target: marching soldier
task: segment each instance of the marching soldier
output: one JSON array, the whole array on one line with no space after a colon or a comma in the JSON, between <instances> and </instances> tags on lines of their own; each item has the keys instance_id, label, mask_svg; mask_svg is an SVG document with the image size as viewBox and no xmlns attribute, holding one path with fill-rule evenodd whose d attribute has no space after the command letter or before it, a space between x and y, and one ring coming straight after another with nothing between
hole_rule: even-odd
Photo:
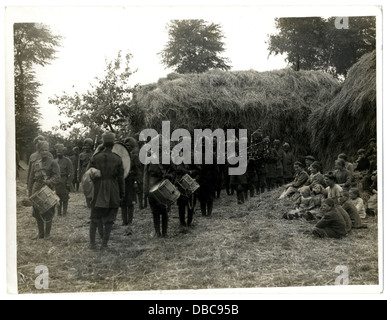
<instances>
[{"instance_id":1,"label":"marching soldier","mask_svg":"<svg viewBox=\"0 0 387 320\"><path fill-rule=\"evenodd\" d=\"M28 191L29 195L33 195L45 186L54 189L54 187L60 179L60 169L58 163L53 160L53 156L49 151L49 143L45 141L40 141L37 145L37 149L39 154L38 159L32 163L28 183ZM33 217L36 219L38 228L38 235L35 239L49 239L52 225L52 221L55 214L55 206L52 207L45 212L40 212L34 205L33 210Z\"/></svg>"},{"instance_id":2,"label":"marching soldier","mask_svg":"<svg viewBox=\"0 0 387 320\"><path fill-rule=\"evenodd\" d=\"M104 148L98 153L94 155L90 161L90 168L98 169L101 173L93 178L94 190L94 194L91 203L90 242L90 248L94 250L96 246L95 241L97 228L103 232L102 237L103 241L101 249L107 248L110 235L121 201L124 195L124 171L121 157L112 152L115 139L115 134L111 133L105 133L102 137Z\"/></svg>"},{"instance_id":3,"label":"marching soldier","mask_svg":"<svg viewBox=\"0 0 387 320\"><path fill-rule=\"evenodd\" d=\"M181 227L191 227L196 204L196 194L194 193L189 196L182 194L177 201L178 206L180 223ZM172 165L174 170L176 173L176 181L178 181L184 177L187 174L192 178L196 180L199 178L199 168L193 164L189 165L183 163L178 165L174 164ZM186 218L186 213L187 215L187 221Z\"/></svg>"},{"instance_id":4,"label":"marching soldier","mask_svg":"<svg viewBox=\"0 0 387 320\"><path fill-rule=\"evenodd\" d=\"M92 151L93 145L93 140L89 138L86 138L83 143L83 146L82 151L79 156L79 168L78 170L79 174L78 181L81 182L83 176L87 170L92 156L93 154L93 149ZM86 197L85 196L87 207L89 208L91 207L90 200L90 198Z\"/></svg>"},{"instance_id":5,"label":"marching soldier","mask_svg":"<svg viewBox=\"0 0 387 320\"><path fill-rule=\"evenodd\" d=\"M137 143L135 139L131 137L129 137L124 140L124 143L129 153L131 162L130 171L128 175L125 180L125 193L121 203L121 210L123 225L128 227L126 231L126 235L132 234L132 230L131 226L133 221L134 211L134 205L136 204L137 200L138 180L143 179L139 174L139 168L141 164L139 160Z\"/></svg>"},{"instance_id":6,"label":"marching soldier","mask_svg":"<svg viewBox=\"0 0 387 320\"><path fill-rule=\"evenodd\" d=\"M72 148L73 154L70 159L71 159L73 166L73 179L72 183L75 191L78 192L79 190L79 176L78 178L79 172L79 148L77 147Z\"/></svg>"},{"instance_id":7,"label":"marching soldier","mask_svg":"<svg viewBox=\"0 0 387 320\"><path fill-rule=\"evenodd\" d=\"M58 207L58 216L65 216L67 213L69 197L69 193L71 188L71 184L73 180L73 175L74 175L72 162L69 158L64 156L65 148L63 144L58 144L56 147L57 160L56 158L55 160L58 165L60 169L60 178L58 182L55 186L56 192L60 200Z\"/></svg>"}]
</instances>

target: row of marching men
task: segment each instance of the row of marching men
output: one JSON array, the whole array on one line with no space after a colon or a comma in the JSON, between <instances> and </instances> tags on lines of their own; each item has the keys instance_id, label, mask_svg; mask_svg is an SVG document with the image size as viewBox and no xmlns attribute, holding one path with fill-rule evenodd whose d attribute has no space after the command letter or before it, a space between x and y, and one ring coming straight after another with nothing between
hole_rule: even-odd
<instances>
[{"instance_id":1,"label":"row of marching men","mask_svg":"<svg viewBox=\"0 0 387 320\"><path fill-rule=\"evenodd\" d=\"M130 153L131 161L131 170L124 183L126 192L120 198L119 205L121 209L123 224L130 226L133 219L134 205L137 201L141 208L146 207L149 201L152 210L155 214L155 224L156 234L167 235L167 215L165 208L159 208L152 197L147 200L148 189L152 189L155 183L168 178L174 186L185 176L197 181L200 187L195 193L187 196L183 190L183 195L177 200L181 225L189 227L192 225L193 214L197 200L199 200L201 213L205 216L212 214L214 198L219 197L223 183L226 188L227 194L232 195L236 191L238 203L244 203L249 189L252 197L255 188L258 193L264 191L267 180L269 189L274 183L267 169L270 165L272 153L269 149L267 142L263 137L259 129L255 134L249 150L249 159L247 173L241 176L228 176L228 165L185 165L157 166L151 165L145 168L138 159L139 149L136 139L129 137L123 141ZM78 191L80 182L89 168L94 154L95 142L89 138L84 140L81 153L76 146L72 151L72 156L66 157L66 148L62 145L56 145L53 151L55 158L50 152L50 146L41 135L34 140L37 150L30 158L27 184L30 196L46 186L54 190L59 198L58 215L66 215L68 206L70 190ZM53 211L50 207L49 212L44 212L43 217L34 210L34 215L37 219L39 230L39 238L48 237L50 232ZM92 208L93 195L86 196L87 207ZM167 192L168 188L163 185L155 192ZM45 223L47 227L46 232L42 227ZM161 232L157 227L161 223ZM130 227L126 233L131 233Z\"/></svg>"},{"instance_id":2,"label":"row of marching men","mask_svg":"<svg viewBox=\"0 0 387 320\"><path fill-rule=\"evenodd\" d=\"M178 165L148 164L143 166L139 159L139 152L136 140L130 137L123 141L130 154L130 172L124 177L124 164L119 156L111 151L116 141L113 133L107 133L102 136L104 146L91 157L86 175L90 172L93 185L92 199L88 200L91 207L90 243L91 250L95 248L96 233L99 232L103 240L102 247L106 247L112 227L119 209L121 210L123 224L127 225L126 234L132 234L131 225L133 218L134 206L140 193L144 195L144 202L148 202L152 212L154 229L156 237L166 237L168 233L169 212L172 204L176 203L178 207L181 226L187 228L192 227L193 217L197 199L199 200L202 213L205 216L211 215L216 188L218 169L216 164L201 165L199 166L182 164ZM85 190L85 183L81 185Z\"/></svg>"},{"instance_id":3,"label":"row of marching men","mask_svg":"<svg viewBox=\"0 0 387 320\"><path fill-rule=\"evenodd\" d=\"M38 149L35 155L31 156L28 183L30 195L37 191L45 185L55 190L60 199L58 209L58 214L66 214L67 210L70 190L78 191L78 185L88 169L93 168L100 172L89 177L93 180L93 192L86 197L86 202L91 211L91 226L90 237L93 248L95 241L95 230L99 230L106 246L110 234L111 228L120 207L123 224L128 226L127 235L132 232L130 226L133 220L134 206L137 201L142 209L148 202L151 208L156 236L166 236L168 229L168 212L171 205L167 202L176 200L179 210L180 223L184 227L191 227L197 200L200 204L200 209L203 216L211 216L213 210L214 198L219 197L223 182L229 195L236 191L238 203L243 203L250 192L250 196L254 195L254 191L263 192L266 185L270 188L282 182L269 174L267 168L274 162L276 167L278 162L262 133L258 130L254 134L254 138L249 146L249 160L246 174L239 176L229 176L227 172L227 165L206 164L202 165L158 165L150 164L144 167L139 160L139 148L135 139L130 137L123 141L130 154L131 162L131 169L129 175L124 179L121 174L122 168L111 169L110 165L121 161L113 161L118 156L109 151L117 141L113 133L103 135L103 147L97 153L93 148L94 143L92 139L85 139L82 150L79 154L75 153L70 160L64 156L64 145L56 145L56 157L55 162L49 150L48 142L36 140ZM53 208L43 213L38 213L34 208L34 215L38 222L39 238L48 237L50 232L52 218L54 214ZM97 161L101 156L112 160ZM199 189L190 190L197 182ZM169 181L170 185L166 184L162 181ZM180 196L175 199L177 192ZM111 183L114 179L118 183ZM159 200L164 197L164 202Z\"/></svg>"},{"instance_id":4,"label":"row of marching men","mask_svg":"<svg viewBox=\"0 0 387 320\"><path fill-rule=\"evenodd\" d=\"M177 200L181 225L188 227L192 226L193 216L197 193L203 215L211 215L215 195L218 170L216 165L194 166L178 165L167 166L150 164L144 167L138 159L139 152L136 140L130 137L123 141L130 154L131 164L130 173L124 178L124 166L121 157L111 151L116 142L114 133L103 134L102 140L103 144L99 150L93 150L93 142L90 138L84 141L82 151L78 156L77 162L65 156L65 149L63 145L56 145L54 155L50 146L43 136L38 136L34 141L36 148L36 152L30 156L27 182L28 194L33 203L33 216L36 220L38 228L38 235L36 239L49 239L56 207L60 216L67 213L70 190L77 191L74 182L82 181L84 177L89 176L92 181L92 194L86 194L87 184L82 184L87 206L91 209L90 220L90 247L95 248L95 239L97 230L103 240L102 246L106 247L109 239L113 224L116 219L119 209L121 209L123 225L128 225L127 234L131 233L130 225L133 219L134 207L138 200L144 207L149 202L153 216L156 236L167 236L168 226L168 216L172 194L175 190L175 185L183 176L192 177L188 183L196 180L201 185L196 194L176 191L180 195ZM56 203L52 207L46 208L39 205L39 201L47 204ZM164 181L169 181L171 185L159 184ZM51 201L58 196L60 201ZM86 171L91 171L87 176Z\"/></svg>"}]
</instances>

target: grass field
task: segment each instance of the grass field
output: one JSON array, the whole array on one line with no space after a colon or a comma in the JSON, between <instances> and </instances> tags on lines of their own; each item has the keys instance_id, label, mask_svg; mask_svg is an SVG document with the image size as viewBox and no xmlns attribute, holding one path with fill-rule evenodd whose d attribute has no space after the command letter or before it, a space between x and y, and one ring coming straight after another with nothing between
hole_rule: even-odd
<instances>
[{"instance_id":1,"label":"grass field","mask_svg":"<svg viewBox=\"0 0 387 320\"><path fill-rule=\"evenodd\" d=\"M346 238L339 240L316 238L306 232L314 225L304 220L284 220L281 215L293 207L291 202L277 200L281 190L275 190L251 199L243 205L237 205L236 196L229 196L223 191L220 199L215 201L213 216L202 217L197 207L194 219L194 228L184 232L180 229L176 205L172 208L169 221L169 238L154 238L152 216L149 208L141 211L136 208L132 235L125 237L119 214L107 251L92 251L88 249L89 209L86 208L83 193L70 193L69 216L54 218L51 240L31 240L37 233L36 221L31 215L32 208L24 206L21 201L25 196L25 187L18 182L17 200L17 264L19 293L48 293L134 291L241 288L294 287L311 286L334 286L338 274L334 272L337 266L347 266L349 273L349 285L375 285L379 284L378 259L378 226L376 217L367 217L368 229L353 230ZM40 265L47 266L49 271L49 288L45 290L35 289L35 268Z\"/></svg>"}]
</instances>

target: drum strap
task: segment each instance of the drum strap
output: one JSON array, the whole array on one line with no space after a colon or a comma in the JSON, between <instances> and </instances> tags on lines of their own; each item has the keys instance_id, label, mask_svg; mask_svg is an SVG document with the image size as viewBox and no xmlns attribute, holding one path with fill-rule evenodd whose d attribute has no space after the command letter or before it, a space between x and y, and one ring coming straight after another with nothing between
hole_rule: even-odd
<instances>
[{"instance_id":1,"label":"drum strap","mask_svg":"<svg viewBox=\"0 0 387 320\"><path fill-rule=\"evenodd\" d=\"M42 161L40 159L39 162L38 162L41 173L43 176L44 180L47 180L48 177L43 167Z\"/></svg>"}]
</instances>

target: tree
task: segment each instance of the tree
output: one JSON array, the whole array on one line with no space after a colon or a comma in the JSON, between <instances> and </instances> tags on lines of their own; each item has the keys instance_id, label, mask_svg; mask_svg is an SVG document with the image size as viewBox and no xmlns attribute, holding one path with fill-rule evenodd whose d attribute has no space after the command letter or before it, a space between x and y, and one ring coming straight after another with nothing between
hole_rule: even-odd
<instances>
[{"instance_id":1,"label":"tree","mask_svg":"<svg viewBox=\"0 0 387 320\"><path fill-rule=\"evenodd\" d=\"M327 51L327 55L329 58L329 63L334 69L335 74L346 76L349 69L365 54L374 51L376 47L376 21L375 17L350 17L348 27L347 29L337 29L335 26L335 17L327 19L327 35L331 45Z\"/></svg>"},{"instance_id":2,"label":"tree","mask_svg":"<svg viewBox=\"0 0 387 320\"><path fill-rule=\"evenodd\" d=\"M335 16L328 19L317 17L309 17L307 18L275 18L276 28L280 31L276 34L269 35L268 46L270 54L287 54L286 60L290 63L295 70L305 69L310 70L323 70L332 74L337 77L346 76L347 72L352 65L357 62L364 53L371 52L375 49L375 40L376 36L375 17L352 17L348 18L349 22L348 29L337 28Z\"/></svg>"},{"instance_id":3,"label":"tree","mask_svg":"<svg viewBox=\"0 0 387 320\"><path fill-rule=\"evenodd\" d=\"M229 60L218 55L225 51L222 39L224 37L219 24L209 23L202 20L173 20L167 26L169 39L163 51L159 53L163 64L179 73L200 73L205 72L211 69L217 69L228 70L232 67L227 64Z\"/></svg>"},{"instance_id":4,"label":"tree","mask_svg":"<svg viewBox=\"0 0 387 320\"><path fill-rule=\"evenodd\" d=\"M35 73L33 69L35 65L39 65L44 66L50 63L55 57L56 49L60 44L61 37L57 35L53 35L48 27L40 24L30 23L16 23L14 26L14 70L15 92L15 113L16 135L17 143L21 148L25 149L39 132L39 120L40 116L37 98L40 92L38 90L41 85L36 79Z\"/></svg>"},{"instance_id":5,"label":"tree","mask_svg":"<svg viewBox=\"0 0 387 320\"><path fill-rule=\"evenodd\" d=\"M106 63L105 74L103 78L96 78L97 84L91 86L91 90L81 94L77 92L73 95L65 94L61 96L56 96L50 99L48 103L57 105L59 109L59 113L66 116L70 119L67 123L61 122L61 129L66 130L78 125L89 129L89 131L95 131L98 129L108 129L113 132L117 131L124 126L130 126L130 119L136 115L136 109L131 103L134 88L130 86L129 81L130 76L137 71L131 71L129 65L132 55L128 53L123 59L120 51L115 59Z\"/></svg>"},{"instance_id":6,"label":"tree","mask_svg":"<svg viewBox=\"0 0 387 320\"><path fill-rule=\"evenodd\" d=\"M270 35L269 44L269 48L270 54L287 54L287 61L292 64L292 66L297 72L301 69L320 69L322 64L322 53L320 49L321 45L325 40L325 24L323 18L276 18L276 28L280 31L279 34L274 35Z\"/></svg>"}]
</instances>

